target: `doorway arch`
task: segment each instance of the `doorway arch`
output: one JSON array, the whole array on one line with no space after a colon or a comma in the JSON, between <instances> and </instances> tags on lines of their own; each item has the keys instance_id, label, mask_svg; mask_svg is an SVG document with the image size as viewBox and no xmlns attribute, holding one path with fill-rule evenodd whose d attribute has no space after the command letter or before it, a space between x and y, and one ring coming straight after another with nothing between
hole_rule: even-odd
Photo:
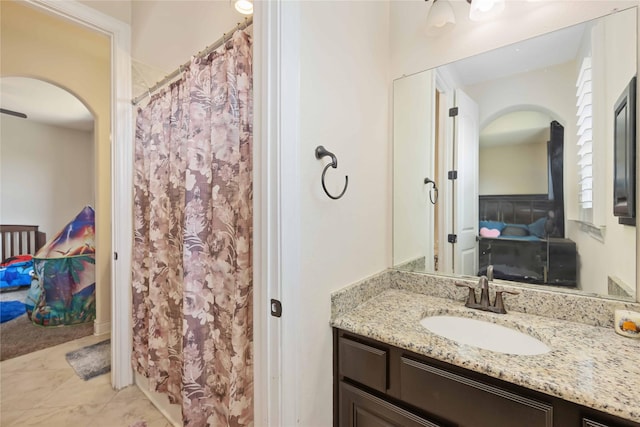
<instances>
[{"instance_id":1,"label":"doorway arch","mask_svg":"<svg viewBox=\"0 0 640 427\"><path fill-rule=\"evenodd\" d=\"M3 108L28 116L11 118L3 115L2 198L0 213L4 223L27 223L37 225L50 239L72 218L87 205L95 207L95 147L94 114L84 101L71 92L53 83L33 78L2 76L0 80L0 90Z\"/></svg>"}]
</instances>

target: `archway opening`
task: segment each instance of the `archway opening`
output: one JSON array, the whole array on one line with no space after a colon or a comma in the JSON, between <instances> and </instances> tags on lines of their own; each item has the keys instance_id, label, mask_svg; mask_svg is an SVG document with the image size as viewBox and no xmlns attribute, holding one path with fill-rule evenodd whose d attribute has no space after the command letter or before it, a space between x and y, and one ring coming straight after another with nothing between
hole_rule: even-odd
<instances>
[{"instance_id":1,"label":"archway opening","mask_svg":"<svg viewBox=\"0 0 640 427\"><path fill-rule=\"evenodd\" d=\"M2 225L20 225L37 226L42 240L31 245L11 248L12 252L5 255L35 255L40 246L47 244L87 207L92 210L95 205L95 122L93 114L78 97L63 88L42 80L24 77L1 77L0 82L1 106L4 112L0 116L1 141L0 152L0 216ZM2 359L14 357L94 333L93 318L87 318L81 327L48 329L36 326L23 314L3 324L1 337ZM22 282L5 283L0 289L0 300L5 301L18 301L27 304L27 309L34 306L31 279L26 285ZM97 294L93 292L94 300Z\"/></svg>"}]
</instances>

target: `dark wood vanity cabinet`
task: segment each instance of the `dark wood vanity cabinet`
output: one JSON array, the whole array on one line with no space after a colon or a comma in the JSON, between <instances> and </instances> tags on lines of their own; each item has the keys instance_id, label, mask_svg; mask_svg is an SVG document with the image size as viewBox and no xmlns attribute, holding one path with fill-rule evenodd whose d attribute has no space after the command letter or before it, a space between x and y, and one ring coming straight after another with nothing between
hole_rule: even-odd
<instances>
[{"instance_id":1,"label":"dark wood vanity cabinet","mask_svg":"<svg viewBox=\"0 0 640 427\"><path fill-rule=\"evenodd\" d=\"M398 427L402 426L455 427L640 427L640 424L620 419L600 412L471 371L451 365L360 336L334 329L334 427Z\"/></svg>"}]
</instances>

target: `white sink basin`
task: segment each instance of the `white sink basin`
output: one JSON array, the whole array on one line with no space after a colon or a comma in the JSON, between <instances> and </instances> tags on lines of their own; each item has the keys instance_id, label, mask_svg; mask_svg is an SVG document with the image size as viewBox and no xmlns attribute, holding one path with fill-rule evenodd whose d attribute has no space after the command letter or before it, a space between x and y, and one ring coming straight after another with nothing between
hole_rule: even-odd
<instances>
[{"instance_id":1,"label":"white sink basin","mask_svg":"<svg viewBox=\"0 0 640 427\"><path fill-rule=\"evenodd\" d=\"M425 317L420 323L425 328L434 333L457 342L501 353L520 355L537 355L546 353L551 350L548 346L539 340L529 335L513 329L489 322L465 317L441 315Z\"/></svg>"}]
</instances>

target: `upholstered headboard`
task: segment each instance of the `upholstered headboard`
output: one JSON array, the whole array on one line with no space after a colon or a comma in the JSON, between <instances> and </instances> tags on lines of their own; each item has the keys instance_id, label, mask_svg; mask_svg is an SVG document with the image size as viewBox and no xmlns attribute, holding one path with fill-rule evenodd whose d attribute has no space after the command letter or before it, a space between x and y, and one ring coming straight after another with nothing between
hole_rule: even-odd
<instances>
[{"instance_id":1,"label":"upholstered headboard","mask_svg":"<svg viewBox=\"0 0 640 427\"><path fill-rule=\"evenodd\" d=\"M23 225L0 225L0 262L12 256L26 254L34 255L46 242L46 234L38 230L39 226Z\"/></svg>"},{"instance_id":2,"label":"upholstered headboard","mask_svg":"<svg viewBox=\"0 0 640 427\"><path fill-rule=\"evenodd\" d=\"M529 194L527 195L483 195L479 196L479 220L484 221L497 221L514 224L530 224L539 219L547 217L548 212L554 210L554 202L548 199L548 194Z\"/></svg>"}]
</instances>

